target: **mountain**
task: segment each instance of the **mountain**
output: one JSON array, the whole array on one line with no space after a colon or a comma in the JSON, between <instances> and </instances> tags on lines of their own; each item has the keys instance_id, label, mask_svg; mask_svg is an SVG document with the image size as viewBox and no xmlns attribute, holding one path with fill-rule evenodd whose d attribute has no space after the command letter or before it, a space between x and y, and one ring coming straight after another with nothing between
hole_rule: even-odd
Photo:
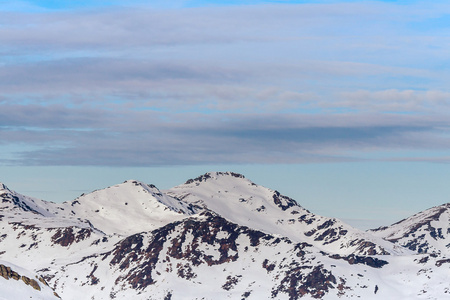
<instances>
[{"instance_id":1,"label":"mountain","mask_svg":"<svg viewBox=\"0 0 450 300\"><path fill-rule=\"evenodd\" d=\"M0 184L0 200L2 205L0 212L1 233L0 238L0 258L30 270L36 270L54 263L59 260L67 260L67 257L77 258L101 249L102 243L94 243L108 238L104 233L92 227L88 219L79 219L73 216L66 216L64 207L58 204L37 199L22 195L7 188L4 184Z\"/></svg>"},{"instance_id":2,"label":"mountain","mask_svg":"<svg viewBox=\"0 0 450 300\"><path fill-rule=\"evenodd\" d=\"M429 242L427 250L419 254L418 247L412 249L404 238L412 235L412 227L416 236L429 233L438 237L441 244L445 244L448 231L447 206L421 213L391 226L374 231L362 232L336 219L316 215L301 206L294 200L275 191L253 183L242 175L230 172L210 172L164 192L154 186L133 180L82 195L73 201L62 203L52 203L22 195L0 184L0 259L15 272L46 282L62 299L225 299L330 299L351 298L374 299L450 299L450 260L448 252ZM41 294L22 296L21 288L14 285L18 290L16 298L53 299ZM8 299L15 292L7 291Z\"/></svg>"},{"instance_id":3,"label":"mountain","mask_svg":"<svg viewBox=\"0 0 450 300\"><path fill-rule=\"evenodd\" d=\"M63 214L64 208L55 203L45 201L35 198L23 195L14 191L11 191L7 186L0 182L0 204L1 218L10 223L18 223L32 226L37 224L40 227L65 227L70 226L87 227L91 226L87 222L73 217L68 217Z\"/></svg>"},{"instance_id":4,"label":"mountain","mask_svg":"<svg viewBox=\"0 0 450 300\"><path fill-rule=\"evenodd\" d=\"M79 261L61 266L57 269L47 269L40 272L60 292L63 299L222 299L318 299L360 298L365 299L445 299L449 291L448 261L432 257L424 263L422 256L368 256L328 254L307 243L294 243L287 238L271 235L232 223L214 213L204 212L198 215L164 226L151 232L143 232L129 236L113 246L110 250L86 257Z\"/></svg>"},{"instance_id":5,"label":"mountain","mask_svg":"<svg viewBox=\"0 0 450 300\"><path fill-rule=\"evenodd\" d=\"M371 231L372 234L383 238L389 241L400 245L413 251L420 253L434 253L450 255L450 203L434 207L414 215L389 226L381 227Z\"/></svg>"},{"instance_id":6,"label":"mountain","mask_svg":"<svg viewBox=\"0 0 450 300\"><path fill-rule=\"evenodd\" d=\"M39 199L23 195L11 190L4 184L0 182L0 191L1 211L9 216L6 216L12 219L14 215L20 215L19 219L26 218L32 216L48 217L54 215L56 206L55 207L54 203L44 201Z\"/></svg>"},{"instance_id":7,"label":"mountain","mask_svg":"<svg viewBox=\"0 0 450 300\"><path fill-rule=\"evenodd\" d=\"M403 248L367 233L354 228L337 219L319 216L310 212L301 206L294 200L275 191L258 185L247 179L242 175L231 172L211 172L190 180L183 184L175 187L165 192L169 195L176 197L193 206L198 210L205 209L212 211L235 223L247 226L271 234L278 234L297 242L307 242L324 251L346 255L351 254L368 255L404 253L408 251Z\"/></svg>"},{"instance_id":8,"label":"mountain","mask_svg":"<svg viewBox=\"0 0 450 300\"><path fill-rule=\"evenodd\" d=\"M287 239L270 235L232 223L215 214L205 212L200 215L167 225L154 231L136 234L128 237L115 245L111 250L63 267L55 273L60 280L57 287L67 286L81 280L80 287L76 292L63 290L61 296L75 298L87 296L91 299L148 299L150 294L152 299L204 299L236 298L251 299L288 298L295 299L303 296L320 297L328 293L353 295L351 291L346 292L348 281L352 275L333 271L336 265L347 265L350 257L331 258L307 243L294 243ZM364 257L353 256L350 258L361 261L354 270L354 276L368 268L379 268L388 262L375 258L366 261ZM364 293L372 294L377 282L361 279L371 286L364 289ZM108 291L106 296L99 295L98 290ZM89 276L79 276L79 274L89 274ZM140 294L145 290L149 292Z\"/></svg>"},{"instance_id":9,"label":"mountain","mask_svg":"<svg viewBox=\"0 0 450 300\"><path fill-rule=\"evenodd\" d=\"M158 228L169 223L183 218L194 213L190 205L170 196L163 194L153 185L148 185L135 180L128 180L123 183L90 193L79 197L73 201L64 203L60 207L65 216L88 220L93 227L107 234L113 234L128 235L142 231L146 231Z\"/></svg>"},{"instance_id":10,"label":"mountain","mask_svg":"<svg viewBox=\"0 0 450 300\"><path fill-rule=\"evenodd\" d=\"M82 258L102 250L117 242L122 238L135 233L155 229L175 221L183 219L193 213L191 208L177 199L164 195L154 186L131 180L108 188L83 195L72 201L59 204L48 202L25 196L10 190L2 184L0 192L0 196L3 206L1 210L2 234L0 238L0 253L2 258L17 264L21 263L24 257L28 258L27 265L34 269L44 268L60 260L67 260L68 255L73 260Z\"/></svg>"}]
</instances>

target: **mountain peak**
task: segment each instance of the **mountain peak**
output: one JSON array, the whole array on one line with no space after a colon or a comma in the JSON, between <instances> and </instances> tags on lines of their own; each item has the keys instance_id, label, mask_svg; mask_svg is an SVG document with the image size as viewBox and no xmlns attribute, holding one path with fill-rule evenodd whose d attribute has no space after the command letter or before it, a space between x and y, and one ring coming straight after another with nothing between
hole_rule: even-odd
<instances>
[{"instance_id":1,"label":"mountain peak","mask_svg":"<svg viewBox=\"0 0 450 300\"><path fill-rule=\"evenodd\" d=\"M2 191L11 192L7 186L1 182L0 183L0 194Z\"/></svg>"},{"instance_id":2,"label":"mountain peak","mask_svg":"<svg viewBox=\"0 0 450 300\"><path fill-rule=\"evenodd\" d=\"M398 244L419 253L444 253L448 252L450 237L450 203L446 203L438 206L433 207L402 220L391 225L378 228L371 231L371 233L387 240Z\"/></svg>"},{"instance_id":3,"label":"mountain peak","mask_svg":"<svg viewBox=\"0 0 450 300\"><path fill-rule=\"evenodd\" d=\"M194 179L190 179L185 182L185 184L190 184L196 182L202 182L206 181L210 179L217 179L221 177L231 177L240 178L244 179L246 177L244 175L237 173L227 171L229 172L209 172L195 178Z\"/></svg>"},{"instance_id":4,"label":"mountain peak","mask_svg":"<svg viewBox=\"0 0 450 300\"><path fill-rule=\"evenodd\" d=\"M137 180L127 180L122 183L82 195L72 202L65 203L66 210L72 218L75 216L79 218L89 220L94 227L108 234L113 234L113 233L125 235L147 230L152 230L166 224L176 221L194 213L188 205L175 198L163 194L155 185L147 184Z\"/></svg>"},{"instance_id":5,"label":"mountain peak","mask_svg":"<svg viewBox=\"0 0 450 300\"><path fill-rule=\"evenodd\" d=\"M145 186L146 184L140 181L132 179L128 179L130 180L126 180L121 184L115 185L117 186L126 185L133 186L137 186L137 187L141 186Z\"/></svg>"}]
</instances>

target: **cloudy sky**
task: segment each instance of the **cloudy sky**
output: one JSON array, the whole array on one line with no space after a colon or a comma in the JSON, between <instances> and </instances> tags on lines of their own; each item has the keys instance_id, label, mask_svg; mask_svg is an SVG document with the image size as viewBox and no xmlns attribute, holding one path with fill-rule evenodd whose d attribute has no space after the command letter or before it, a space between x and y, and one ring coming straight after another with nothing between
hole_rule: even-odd
<instances>
[{"instance_id":1,"label":"cloudy sky","mask_svg":"<svg viewBox=\"0 0 450 300\"><path fill-rule=\"evenodd\" d=\"M338 217L361 227L392 222L423 209L450 201L450 113L450 5L445 1L143 1L49 1L0 1L0 181L20 192L53 201L71 200L78 194L133 178L168 188L208 171L225 170L239 171L255 182L281 191L315 213Z\"/></svg>"}]
</instances>

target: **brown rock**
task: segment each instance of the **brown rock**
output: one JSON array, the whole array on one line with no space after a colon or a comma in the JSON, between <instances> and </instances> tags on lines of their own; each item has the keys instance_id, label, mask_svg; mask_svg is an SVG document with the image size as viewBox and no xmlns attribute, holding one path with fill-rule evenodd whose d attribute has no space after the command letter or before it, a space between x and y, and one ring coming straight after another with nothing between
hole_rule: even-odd
<instances>
[{"instance_id":1,"label":"brown rock","mask_svg":"<svg viewBox=\"0 0 450 300\"><path fill-rule=\"evenodd\" d=\"M30 278L27 277L22 275L21 278L24 283L28 285L30 284Z\"/></svg>"},{"instance_id":2,"label":"brown rock","mask_svg":"<svg viewBox=\"0 0 450 300\"><path fill-rule=\"evenodd\" d=\"M29 285L35 289L36 290L40 291L41 289L37 281L33 279L30 279L30 281Z\"/></svg>"},{"instance_id":3,"label":"brown rock","mask_svg":"<svg viewBox=\"0 0 450 300\"><path fill-rule=\"evenodd\" d=\"M15 271L11 271L10 277L15 280L19 280L20 279L20 275L16 272Z\"/></svg>"},{"instance_id":4,"label":"brown rock","mask_svg":"<svg viewBox=\"0 0 450 300\"><path fill-rule=\"evenodd\" d=\"M9 278L6 266L2 265L0 265L0 275L6 279L9 280Z\"/></svg>"},{"instance_id":5,"label":"brown rock","mask_svg":"<svg viewBox=\"0 0 450 300\"><path fill-rule=\"evenodd\" d=\"M45 285L49 286L48 285L48 284L43 277L39 277L39 281Z\"/></svg>"}]
</instances>

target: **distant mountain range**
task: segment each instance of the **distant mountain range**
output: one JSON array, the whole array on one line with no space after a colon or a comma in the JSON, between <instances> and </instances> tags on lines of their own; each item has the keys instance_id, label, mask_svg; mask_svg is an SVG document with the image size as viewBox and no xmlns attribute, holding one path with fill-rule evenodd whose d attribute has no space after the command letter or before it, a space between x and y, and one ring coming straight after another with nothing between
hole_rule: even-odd
<instances>
[{"instance_id":1,"label":"distant mountain range","mask_svg":"<svg viewBox=\"0 0 450 300\"><path fill-rule=\"evenodd\" d=\"M242 175L230 172L214 172L205 174L166 191L161 191L157 187L134 180L82 195L71 202L53 203L22 195L0 184L0 270L9 270L0 274L0 299L114 299L341 299L348 298L373 299L450 299L450 204L445 204L422 212L392 225L364 232L335 219L316 215L301 206L294 200L275 191L253 183ZM29 279L18 279L14 272Z\"/></svg>"}]
</instances>

